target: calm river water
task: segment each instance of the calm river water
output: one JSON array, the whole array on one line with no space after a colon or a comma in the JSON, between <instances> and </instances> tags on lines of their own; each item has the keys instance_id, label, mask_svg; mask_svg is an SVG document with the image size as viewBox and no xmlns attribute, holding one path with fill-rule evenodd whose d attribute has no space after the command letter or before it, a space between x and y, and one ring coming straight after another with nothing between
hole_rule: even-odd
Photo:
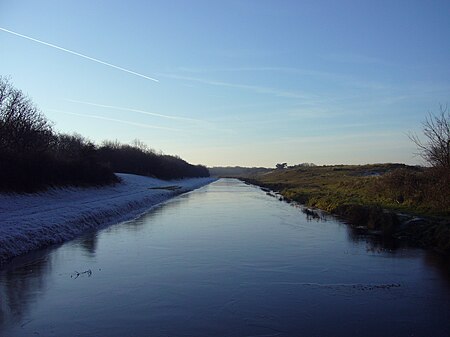
<instances>
[{"instance_id":1,"label":"calm river water","mask_svg":"<svg viewBox=\"0 0 450 337\"><path fill-rule=\"evenodd\" d=\"M376 241L354 233L345 225L331 218L317 221L309 219L299 209L267 195L256 187L248 186L236 180L222 179L210 185L172 200L135 220L106 228L62 245L17 258L0 271L0 336L303 336L450 336L450 283L449 266L437 256L429 252Z\"/></svg>"}]
</instances>

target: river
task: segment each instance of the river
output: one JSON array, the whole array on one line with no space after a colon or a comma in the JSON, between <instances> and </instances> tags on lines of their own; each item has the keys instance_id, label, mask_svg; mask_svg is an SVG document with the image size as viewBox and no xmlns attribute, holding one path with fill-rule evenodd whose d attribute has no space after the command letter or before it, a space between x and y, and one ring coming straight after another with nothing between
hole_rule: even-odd
<instances>
[{"instance_id":1,"label":"river","mask_svg":"<svg viewBox=\"0 0 450 337\"><path fill-rule=\"evenodd\" d=\"M0 270L0 336L341 336L450 336L450 279L448 263L432 252L407 247L394 242L385 242L357 233L329 215L315 220L302 213L300 208L280 201L257 188L232 179L221 179L209 185L171 200L136 219L87 234L75 240L16 258Z\"/></svg>"}]
</instances>

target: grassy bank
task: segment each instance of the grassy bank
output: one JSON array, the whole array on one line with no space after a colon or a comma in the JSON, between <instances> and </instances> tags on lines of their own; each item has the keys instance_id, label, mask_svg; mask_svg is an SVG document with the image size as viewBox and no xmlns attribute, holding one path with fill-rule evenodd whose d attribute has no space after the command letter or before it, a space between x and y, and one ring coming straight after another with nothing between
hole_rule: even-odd
<instances>
[{"instance_id":1,"label":"grassy bank","mask_svg":"<svg viewBox=\"0 0 450 337\"><path fill-rule=\"evenodd\" d=\"M439 170L408 166L400 164L380 164L376 165L352 166L348 165L330 166L295 167L254 174L239 178L247 182L277 191L288 201L295 201L310 207L320 208L341 217L352 226L362 226L373 232L388 236L394 236L411 240L421 246L431 247L450 255L450 178L448 173Z\"/></svg>"}]
</instances>

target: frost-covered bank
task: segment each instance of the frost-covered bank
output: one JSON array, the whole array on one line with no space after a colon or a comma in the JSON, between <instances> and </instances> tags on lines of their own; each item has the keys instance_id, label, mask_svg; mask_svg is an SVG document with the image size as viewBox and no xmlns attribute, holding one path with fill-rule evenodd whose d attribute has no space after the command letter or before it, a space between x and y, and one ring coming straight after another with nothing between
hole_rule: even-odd
<instances>
[{"instance_id":1,"label":"frost-covered bank","mask_svg":"<svg viewBox=\"0 0 450 337\"><path fill-rule=\"evenodd\" d=\"M125 174L117 174L123 181L115 186L96 188L70 188L56 189L40 193L24 195L14 195L0 194L0 264L13 257L20 255L35 249L70 240L84 232L134 218L151 207L182 193L195 189L212 182L213 178L192 178L179 180L167 181L141 176Z\"/></svg>"}]
</instances>

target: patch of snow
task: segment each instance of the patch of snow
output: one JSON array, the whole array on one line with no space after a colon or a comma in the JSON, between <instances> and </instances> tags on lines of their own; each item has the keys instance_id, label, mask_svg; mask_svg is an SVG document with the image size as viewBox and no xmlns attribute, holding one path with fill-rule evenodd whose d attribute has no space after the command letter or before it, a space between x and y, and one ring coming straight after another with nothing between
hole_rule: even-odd
<instances>
[{"instance_id":1,"label":"patch of snow","mask_svg":"<svg viewBox=\"0 0 450 337\"><path fill-rule=\"evenodd\" d=\"M168 181L147 177L128 174L117 174L121 179L121 183L111 186L96 188L60 188L33 194L0 194L0 264L11 258L45 246L70 240L87 231L132 219L148 210L152 207L173 197L211 183L215 178L192 178Z\"/></svg>"}]
</instances>

